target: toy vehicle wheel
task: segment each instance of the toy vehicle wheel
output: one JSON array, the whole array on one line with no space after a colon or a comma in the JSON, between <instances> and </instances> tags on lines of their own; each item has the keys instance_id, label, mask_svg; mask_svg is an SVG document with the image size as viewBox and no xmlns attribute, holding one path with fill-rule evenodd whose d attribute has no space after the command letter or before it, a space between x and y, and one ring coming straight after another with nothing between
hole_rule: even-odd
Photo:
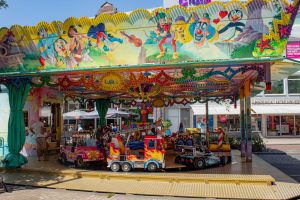
<instances>
[{"instance_id":1,"label":"toy vehicle wheel","mask_svg":"<svg viewBox=\"0 0 300 200\"><path fill-rule=\"evenodd\" d=\"M147 165L147 169L149 172L153 172L157 171L157 165L154 163L152 162Z\"/></svg>"},{"instance_id":2,"label":"toy vehicle wheel","mask_svg":"<svg viewBox=\"0 0 300 200\"><path fill-rule=\"evenodd\" d=\"M231 163L232 159L231 155L230 157L229 155L228 158L227 164Z\"/></svg>"},{"instance_id":3,"label":"toy vehicle wheel","mask_svg":"<svg viewBox=\"0 0 300 200\"><path fill-rule=\"evenodd\" d=\"M222 165L226 165L228 161L228 157L226 156L222 156L221 158L220 156L220 161Z\"/></svg>"},{"instance_id":4,"label":"toy vehicle wheel","mask_svg":"<svg viewBox=\"0 0 300 200\"><path fill-rule=\"evenodd\" d=\"M196 169L203 169L205 167L205 163L204 159L200 158L195 158L193 162L193 167Z\"/></svg>"},{"instance_id":5,"label":"toy vehicle wheel","mask_svg":"<svg viewBox=\"0 0 300 200\"><path fill-rule=\"evenodd\" d=\"M132 168L130 164L131 163L124 162L126 163L123 163L121 167L122 169L122 171L126 172L130 172Z\"/></svg>"},{"instance_id":6,"label":"toy vehicle wheel","mask_svg":"<svg viewBox=\"0 0 300 200\"><path fill-rule=\"evenodd\" d=\"M118 172L120 170L120 166L119 163L115 163L117 162L113 163L112 163L110 167L111 171L116 172Z\"/></svg>"},{"instance_id":7,"label":"toy vehicle wheel","mask_svg":"<svg viewBox=\"0 0 300 200\"><path fill-rule=\"evenodd\" d=\"M75 166L79 168L81 168L85 166L85 164L82 157L77 157L76 161L75 162Z\"/></svg>"},{"instance_id":8,"label":"toy vehicle wheel","mask_svg":"<svg viewBox=\"0 0 300 200\"><path fill-rule=\"evenodd\" d=\"M61 163L65 165L67 164L67 159L65 153L61 153L60 158Z\"/></svg>"},{"instance_id":9,"label":"toy vehicle wheel","mask_svg":"<svg viewBox=\"0 0 300 200\"><path fill-rule=\"evenodd\" d=\"M181 164L179 163L181 163L181 159L180 156L177 156L175 159L175 163Z\"/></svg>"}]
</instances>

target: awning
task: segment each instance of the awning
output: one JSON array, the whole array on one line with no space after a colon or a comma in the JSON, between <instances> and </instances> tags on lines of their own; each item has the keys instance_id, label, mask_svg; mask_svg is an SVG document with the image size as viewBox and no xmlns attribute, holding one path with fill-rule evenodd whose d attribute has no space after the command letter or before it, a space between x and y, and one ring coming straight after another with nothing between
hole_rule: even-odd
<instances>
[{"instance_id":1,"label":"awning","mask_svg":"<svg viewBox=\"0 0 300 200\"><path fill-rule=\"evenodd\" d=\"M99 116L97 110L95 110L91 112L87 112L79 110L76 110L66 113L63 114L63 118L66 119L90 119L99 118ZM110 118L125 117L129 117L130 115L129 113L117 110L110 108L109 108L106 115L106 118Z\"/></svg>"},{"instance_id":2,"label":"awning","mask_svg":"<svg viewBox=\"0 0 300 200\"><path fill-rule=\"evenodd\" d=\"M83 117L86 113L87 115L87 112L79 110L73 110L75 111L71 111L63 114L63 119L67 120L70 119L83 119Z\"/></svg>"},{"instance_id":3,"label":"awning","mask_svg":"<svg viewBox=\"0 0 300 200\"><path fill-rule=\"evenodd\" d=\"M252 113L255 114L270 114L274 115L293 114L300 114L300 105L296 104L263 104L259 105L252 105ZM209 105L209 115L239 115L240 113L240 107L234 108L233 104L229 106L223 105ZM194 113L194 115L205 115L205 105L199 104L191 105L191 107Z\"/></svg>"},{"instance_id":4,"label":"awning","mask_svg":"<svg viewBox=\"0 0 300 200\"><path fill-rule=\"evenodd\" d=\"M130 114L126 112L120 111L115 109L109 108L106 115L106 118L112 118L125 117L129 117ZM99 116L97 110L95 110L91 112L87 112L83 117L83 119L90 119L99 118Z\"/></svg>"}]
</instances>

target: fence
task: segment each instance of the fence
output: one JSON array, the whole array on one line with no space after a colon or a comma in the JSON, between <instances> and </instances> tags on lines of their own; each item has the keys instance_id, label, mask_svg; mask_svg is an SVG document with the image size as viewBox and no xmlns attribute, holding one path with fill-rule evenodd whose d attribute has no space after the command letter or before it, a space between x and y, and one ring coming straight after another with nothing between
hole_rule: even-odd
<instances>
[{"instance_id":1,"label":"fence","mask_svg":"<svg viewBox=\"0 0 300 200\"><path fill-rule=\"evenodd\" d=\"M6 155L8 152L7 136L7 132L0 132L0 155L1 157Z\"/></svg>"}]
</instances>

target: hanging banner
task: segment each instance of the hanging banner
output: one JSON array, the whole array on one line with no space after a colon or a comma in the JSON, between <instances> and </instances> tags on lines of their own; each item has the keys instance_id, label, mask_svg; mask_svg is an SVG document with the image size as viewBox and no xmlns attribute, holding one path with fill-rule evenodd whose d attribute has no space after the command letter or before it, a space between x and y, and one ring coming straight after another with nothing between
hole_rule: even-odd
<instances>
[{"instance_id":1,"label":"hanging banner","mask_svg":"<svg viewBox=\"0 0 300 200\"><path fill-rule=\"evenodd\" d=\"M5 28L0 29L0 73L17 72L51 71L101 68L105 67L132 66L138 67L145 64L161 64L198 62L207 61L226 60L230 61L248 58L271 57L281 57L285 49L291 29L290 19L296 12L298 4L290 5L283 0L266 1L250 0L246 4L238 1L232 1L227 3L217 2L212 2L204 6L195 7L188 9L181 6L175 6L169 9L156 9L151 13L143 9L135 10L128 15L124 13L118 13L114 15L102 14L94 18L83 17L79 19L72 17L63 22L54 21L50 24L42 21L33 27L29 26L13 26L9 29ZM188 1L196 4L201 1Z\"/></svg>"}]
</instances>

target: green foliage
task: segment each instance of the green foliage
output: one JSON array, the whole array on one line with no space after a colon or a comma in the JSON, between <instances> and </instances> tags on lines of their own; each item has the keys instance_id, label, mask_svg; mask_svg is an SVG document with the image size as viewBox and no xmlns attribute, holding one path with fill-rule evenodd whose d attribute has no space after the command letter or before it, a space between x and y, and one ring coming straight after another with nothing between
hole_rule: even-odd
<instances>
[{"instance_id":1,"label":"green foliage","mask_svg":"<svg viewBox=\"0 0 300 200\"><path fill-rule=\"evenodd\" d=\"M264 143L261 137L257 136L253 137L252 138L252 151L255 152L261 152L266 150L265 144ZM241 142L241 138L239 137L229 137L229 142L232 150L233 149L240 149Z\"/></svg>"},{"instance_id":2,"label":"green foliage","mask_svg":"<svg viewBox=\"0 0 300 200\"><path fill-rule=\"evenodd\" d=\"M209 138L209 142L217 142L218 140L218 135L216 134L217 135L213 135Z\"/></svg>"},{"instance_id":3,"label":"green foliage","mask_svg":"<svg viewBox=\"0 0 300 200\"><path fill-rule=\"evenodd\" d=\"M190 61L194 60L187 55L184 55L181 53L178 54L179 59L173 59L173 54L171 51L170 53L166 53L166 55L161 58L157 59L157 56L160 54L158 53L148 56L146 59L146 62L151 62L149 63L157 62L159 59L161 62L172 63L178 61L178 60L183 61Z\"/></svg>"},{"instance_id":4,"label":"green foliage","mask_svg":"<svg viewBox=\"0 0 300 200\"><path fill-rule=\"evenodd\" d=\"M8 3L7 5L6 0L0 0L0 9L5 8L9 7L8 6Z\"/></svg>"},{"instance_id":5,"label":"green foliage","mask_svg":"<svg viewBox=\"0 0 300 200\"><path fill-rule=\"evenodd\" d=\"M168 128L171 126L172 126L172 124L170 120L165 120L162 122L163 126L163 127Z\"/></svg>"},{"instance_id":6,"label":"green foliage","mask_svg":"<svg viewBox=\"0 0 300 200\"><path fill-rule=\"evenodd\" d=\"M94 47L88 47L89 54L88 52L89 56L100 56L105 54L103 51L98 48Z\"/></svg>"},{"instance_id":7,"label":"green foliage","mask_svg":"<svg viewBox=\"0 0 300 200\"><path fill-rule=\"evenodd\" d=\"M278 42L274 40L269 42L269 45L274 49L268 49L266 48L261 54L260 51L260 47L255 47L253 52L253 56L256 57L260 57L277 56L282 56L283 53L286 47L287 41L287 39L282 39ZM258 40L257 39L256 44L259 44L260 42L260 40Z\"/></svg>"},{"instance_id":8,"label":"green foliage","mask_svg":"<svg viewBox=\"0 0 300 200\"><path fill-rule=\"evenodd\" d=\"M249 45L245 45L240 47L235 48L231 55L232 58L240 58L251 57L253 56L252 53L255 47L256 41L252 41Z\"/></svg>"},{"instance_id":9,"label":"green foliage","mask_svg":"<svg viewBox=\"0 0 300 200\"><path fill-rule=\"evenodd\" d=\"M266 148L264 143L261 137L255 137L253 138L252 139L252 151L255 152L261 152L265 150Z\"/></svg>"}]
</instances>

